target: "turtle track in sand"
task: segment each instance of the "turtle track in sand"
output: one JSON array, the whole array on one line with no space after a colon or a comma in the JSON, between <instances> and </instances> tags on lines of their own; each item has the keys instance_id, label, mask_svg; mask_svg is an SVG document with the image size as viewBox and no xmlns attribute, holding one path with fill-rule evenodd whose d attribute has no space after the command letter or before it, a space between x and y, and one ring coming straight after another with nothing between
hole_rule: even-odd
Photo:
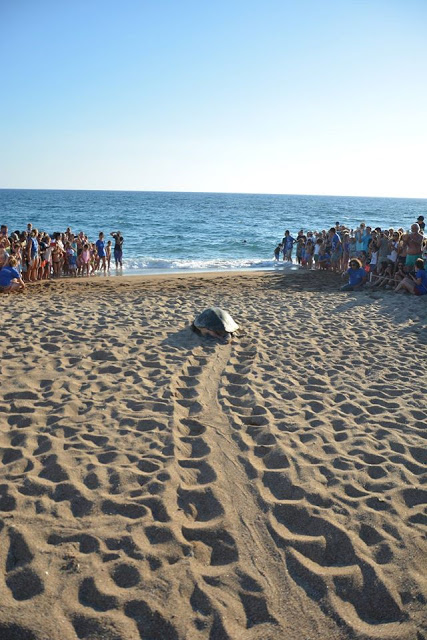
<instances>
[{"instance_id":1,"label":"turtle track in sand","mask_svg":"<svg viewBox=\"0 0 427 640\"><path fill-rule=\"evenodd\" d=\"M273 613L274 598L267 602L268 581L254 566L250 575L247 551L235 541L242 526L235 502L236 496L227 482L227 467L235 464L237 449L232 439L228 419L223 413L218 402L218 387L231 347L214 343L210 346L205 345L196 350L172 382L171 388L174 399L173 428L178 484L176 494L177 511L174 521L180 521L182 536L193 548L188 561L192 584L190 602L193 609L193 627L190 633L191 638L205 637L208 632L210 638L282 638L283 628Z\"/></svg>"},{"instance_id":2,"label":"turtle track in sand","mask_svg":"<svg viewBox=\"0 0 427 640\"><path fill-rule=\"evenodd\" d=\"M245 340L232 346L229 364L225 369L220 397L223 409L229 416L241 453L239 458L253 486L262 510L267 514L269 532L282 557L286 573L324 613L357 638L413 638L414 630L404 606L406 598L384 571L402 541L392 522L397 513L384 495L388 484L384 482L390 462L403 465L417 477L422 471L415 461L405 457L406 447L396 442L388 452L373 437L367 449L357 424L366 424L366 418L397 408L393 401L392 389L385 383L369 385L364 395L368 398L365 416L358 402L351 404L351 394L336 395L339 404L331 425L323 412L328 412L331 400L325 392L330 387L322 376L313 375L311 368L301 365L301 371L290 370L287 384L276 378L280 364L271 359L266 360L264 350L259 351L257 340ZM382 528L374 528L368 522L373 519L367 514L366 524L348 526L351 509L362 502L368 511L378 513ZM419 488L403 490L402 495L406 504L421 505L426 499ZM347 479L346 471L355 469L366 473L365 490ZM332 357L330 375L338 376L342 367L338 357ZM394 438L389 430L371 429L376 438ZM332 440L346 444L347 456L339 456ZM308 356L316 357L316 350L310 342ZM324 455L335 458L332 465L325 463ZM426 418L423 411L413 417ZM411 453L417 459L419 448ZM416 597L422 603L421 589Z\"/></svg>"}]
</instances>

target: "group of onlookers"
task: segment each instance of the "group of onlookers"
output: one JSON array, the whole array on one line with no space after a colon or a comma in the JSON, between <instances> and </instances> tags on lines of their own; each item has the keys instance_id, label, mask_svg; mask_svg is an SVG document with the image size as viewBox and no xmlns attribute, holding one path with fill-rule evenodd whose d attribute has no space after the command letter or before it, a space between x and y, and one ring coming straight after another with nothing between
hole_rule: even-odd
<instances>
[{"instance_id":1,"label":"group of onlookers","mask_svg":"<svg viewBox=\"0 0 427 640\"><path fill-rule=\"evenodd\" d=\"M17 291L24 288L26 282L30 282L63 276L88 276L100 271L107 275L110 269L112 256L114 259L116 268L122 267L123 253L123 237L119 230L110 234L114 241L114 247L111 240L106 240L103 232L100 232L97 242L91 242L86 234L81 230L76 236L69 227L64 233L56 232L51 235L45 232L35 229L30 222L25 231L15 231L9 235L7 225L0 225L0 291L5 292Z\"/></svg>"},{"instance_id":2,"label":"group of onlookers","mask_svg":"<svg viewBox=\"0 0 427 640\"><path fill-rule=\"evenodd\" d=\"M398 291L404 289L418 295L427 294L427 273L424 269L427 258L427 240L424 236L425 225L423 216L419 216L416 222L412 224L409 231L390 229L373 228L361 223L357 229L349 229L338 222L328 230L310 232L306 233L301 229L295 239L287 229L282 240L277 246L274 252L275 258L278 262L281 258L286 262L293 262L293 252L295 247L295 256L297 264L310 269L331 270L349 276L349 283L342 288L348 290L356 289L368 284L373 287L388 287Z\"/></svg>"}]
</instances>

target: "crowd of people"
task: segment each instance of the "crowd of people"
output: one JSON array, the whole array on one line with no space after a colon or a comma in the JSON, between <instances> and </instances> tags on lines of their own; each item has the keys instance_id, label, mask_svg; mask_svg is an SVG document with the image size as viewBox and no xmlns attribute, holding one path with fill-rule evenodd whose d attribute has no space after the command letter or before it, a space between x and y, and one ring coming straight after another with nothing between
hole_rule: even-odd
<instances>
[{"instance_id":1,"label":"crowd of people","mask_svg":"<svg viewBox=\"0 0 427 640\"><path fill-rule=\"evenodd\" d=\"M423 216L419 216L409 230L372 228L361 223L357 229L350 229L338 222L327 231L299 231L295 239L287 229L283 238L274 251L275 259L290 263L294 262L294 248L296 264L309 269L330 270L349 277L342 290L355 290L364 286L392 288L397 291L405 290L418 295L427 294L427 239L424 235L425 224ZM109 233L113 240L106 240L104 233L100 231L97 242L92 242L82 230L76 236L69 227L64 233L54 232L51 237L48 233L35 229L30 222L25 231L14 231L10 235L6 224L0 226L0 292L20 291L29 282L64 276L89 276L99 272L106 274L110 272L112 257L117 269L122 267L124 239L119 230Z\"/></svg>"},{"instance_id":2,"label":"crowd of people","mask_svg":"<svg viewBox=\"0 0 427 640\"><path fill-rule=\"evenodd\" d=\"M356 290L366 285L374 288L385 287L397 291L404 290L417 295L427 294L427 239L424 235L425 226L424 217L420 215L416 222L412 223L410 230L373 228L362 222L357 229L350 229L338 222L328 230L307 232L301 229L295 239L287 229L283 238L273 251L276 261L282 260L289 263L294 262L294 248L296 264L309 269L330 270L348 277L348 283L343 286L342 290Z\"/></svg>"},{"instance_id":3,"label":"crowd of people","mask_svg":"<svg viewBox=\"0 0 427 640\"><path fill-rule=\"evenodd\" d=\"M64 276L76 277L81 276L89 276L99 272L106 274L110 272L112 258L117 269L123 267L123 246L124 240L120 231L114 231L109 234L114 240L106 239L104 233L100 232L96 242L91 241L82 230L76 236L69 226L64 233L56 232L51 235L43 231L36 230L29 222L25 231L15 231L9 234L8 225L2 224L0 228L0 292L10 292L22 290L27 282L31 282Z\"/></svg>"}]
</instances>

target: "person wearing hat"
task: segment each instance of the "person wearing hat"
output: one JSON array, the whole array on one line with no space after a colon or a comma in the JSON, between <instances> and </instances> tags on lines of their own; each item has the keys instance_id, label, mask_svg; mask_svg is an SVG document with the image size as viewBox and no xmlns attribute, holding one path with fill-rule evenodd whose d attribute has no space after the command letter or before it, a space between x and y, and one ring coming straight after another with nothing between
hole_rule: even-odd
<instances>
[{"instance_id":1,"label":"person wearing hat","mask_svg":"<svg viewBox=\"0 0 427 640\"><path fill-rule=\"evenodd\" d=\"M417 222L418 224L422 233L424 233L425 227L424 216L420 215L419 217L418 215Z\"/></svg>"}]
</instances>

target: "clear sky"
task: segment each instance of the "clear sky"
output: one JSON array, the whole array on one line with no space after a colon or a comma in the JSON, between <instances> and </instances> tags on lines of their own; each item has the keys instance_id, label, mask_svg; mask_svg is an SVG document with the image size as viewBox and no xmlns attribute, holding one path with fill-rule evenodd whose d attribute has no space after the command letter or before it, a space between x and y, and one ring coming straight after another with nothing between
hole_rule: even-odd
<instances>
[{"instance_id":1,"label":"clear sky","mask_svg":"<svg viewBox=\"0 0 427 640\"><path fill-rule=\"evenodd\" d=\"M414 197L427 197L427 1L421 0L0 0L0 187L243 192Z\"/></svg>"}]
</instances>

